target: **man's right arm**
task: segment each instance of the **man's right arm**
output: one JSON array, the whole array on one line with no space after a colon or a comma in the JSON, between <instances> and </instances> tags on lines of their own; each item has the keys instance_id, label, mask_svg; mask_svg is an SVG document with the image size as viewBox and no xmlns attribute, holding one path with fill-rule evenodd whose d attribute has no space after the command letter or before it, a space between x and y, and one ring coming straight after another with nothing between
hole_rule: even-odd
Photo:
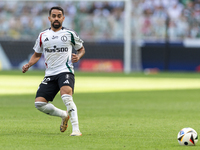
<instances>
[{"instance_id":1,"label":"man's right arm","mask_svg":"<svg viewBox=\"0 0 200 150\"><path fill-rule=\"evenodd\" d=\"M27 72L30 67L36 63L37 63L40 58L41 58L42 54L43 53L37 53L35 52L30 59L29 62L22 67L22 71L23 73Z\"/></svg>"}]
</instances>

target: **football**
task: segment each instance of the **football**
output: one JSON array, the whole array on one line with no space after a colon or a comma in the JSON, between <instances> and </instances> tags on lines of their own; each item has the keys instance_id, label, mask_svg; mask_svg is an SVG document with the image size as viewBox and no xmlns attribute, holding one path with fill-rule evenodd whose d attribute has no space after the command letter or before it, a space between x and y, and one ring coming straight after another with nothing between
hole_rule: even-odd
<instances>
[{"instance_id":1,"label":"football","mask_svg":"<svg viewBox=\"0 0 200 150\"><path fill-rule=\"evenodd\" d=\"M189 127L181 129L179 133L178 134L177 138L180 145L191 146L195 146L198 141L198 136L197 132L193 129Z\"/></svg>"}]
</instances>

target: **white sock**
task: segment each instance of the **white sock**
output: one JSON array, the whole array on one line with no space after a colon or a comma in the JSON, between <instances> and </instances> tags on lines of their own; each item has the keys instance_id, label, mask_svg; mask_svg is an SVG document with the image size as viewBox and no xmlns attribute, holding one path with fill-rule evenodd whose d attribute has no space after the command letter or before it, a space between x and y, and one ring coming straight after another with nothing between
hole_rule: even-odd
<instances>
[{"instance_id":1,"label":"white sock","mask_svg":"<svg viewBox=\"0 0 200 150\"><path fill-rule=\"evenodd\" d=\"M67 94L63 94L61 97L63 101L67 108L67 110L70 116L70 120L72 125L72 131L79 131L78 117L77 108L73 100L72 96Z\"/></svg>"},{"instance_id":2,"label":"white sock","mask_svg":"<svg viewBox=\"0 0 200 150\"><path fill-rule=\"evenodd\" d=\"M67 115L66 111L56 108L53 104L44 102L35 102L35 107L42 112L43 112L50 115L54 116L58 116L62 118L66 117Z\"/></svg>"}]
</instances>

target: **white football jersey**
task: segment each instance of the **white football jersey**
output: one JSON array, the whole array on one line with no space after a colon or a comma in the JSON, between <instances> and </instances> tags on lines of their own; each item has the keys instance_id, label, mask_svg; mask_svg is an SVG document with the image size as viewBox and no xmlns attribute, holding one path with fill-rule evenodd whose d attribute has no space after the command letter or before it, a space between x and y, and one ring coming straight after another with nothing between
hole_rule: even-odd
<instances>
[{"instance_id":1,"label":"white football jersey","mask_svg":"<svg viewBox=\"0 0 200 150\"><path fill-rule=\"evenodd\" d=\"M75 32L66 28L62 27L62 29L56 32L50 29L52 28L47 29L40 33L33 48L34 49L36 53L44 53L45 63L46 68L45 75L46 76L50 76L58 74L62 72L69 72L74 73L74 69L73 64L71 61L72 53L73 46L75 50L79 50L83 45L83 42Z\"/></svg>"}]
</instances>

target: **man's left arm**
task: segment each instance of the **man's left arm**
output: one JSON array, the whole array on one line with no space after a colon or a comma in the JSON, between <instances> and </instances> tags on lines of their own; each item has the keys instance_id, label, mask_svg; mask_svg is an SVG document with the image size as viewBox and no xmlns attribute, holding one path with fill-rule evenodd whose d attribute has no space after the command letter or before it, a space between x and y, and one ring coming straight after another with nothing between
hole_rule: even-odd
<instances>
[{"instance_id":1,"label":"man's left arm","mask_svg":"<svg viewBox=\"0 0 200 150\"><path fill-rule=\"evenodd\" d=\"M74 63L78 62L81 58L81 56L82 58L85 53L85 49L83 45L81 48L77 50L77 54L73 53L72 54L72 63Z\"/></svg>"}]
</instances>

